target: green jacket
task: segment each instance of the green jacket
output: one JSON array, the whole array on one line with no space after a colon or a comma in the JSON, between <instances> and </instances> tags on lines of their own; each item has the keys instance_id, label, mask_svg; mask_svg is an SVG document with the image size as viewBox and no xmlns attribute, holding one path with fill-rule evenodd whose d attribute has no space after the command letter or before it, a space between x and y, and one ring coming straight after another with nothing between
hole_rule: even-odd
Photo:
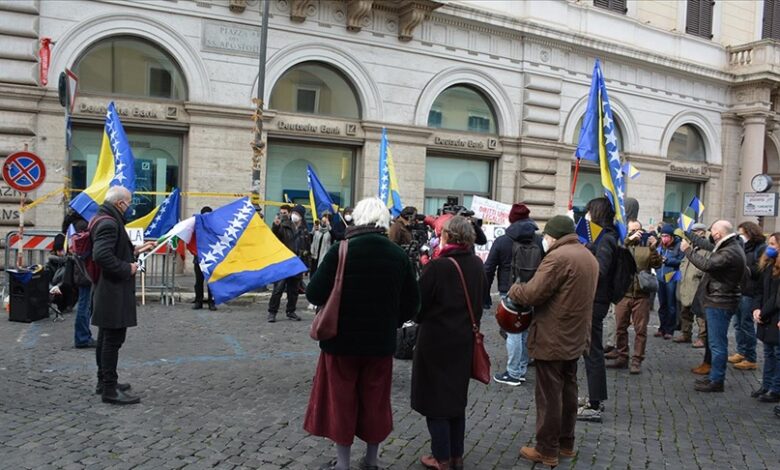
<instances>
[{"instance_id":1,"label":"green jacket","mask_svg":"<svg viewBox=\"0 0 780 470\"><path fill-rule=\"evenodd\" d=\"M339 313L338 332L335 338L320 342L321 351L337 355L377 356L392 355L395 350L397 328L416 314L419 307L419 291L410 260L404 251L388 239L386 235L374 232L347 234L348 248ZM306 298L315 305L325 305L333 287L338 263L339 243L335 243L328 251L306 289Z\"/></svg>"},{"instance_id":2,"label":"green jacket","mask_svg":"<svg viewBox=\"0 0 780 470\"><path fill-rule=\"evenodd\" d=\"M637 269L637 275L635 275L631 286L624 297L639 298L643 298L650 295L646 292L641 290L638 278L638 273L642 271L648 271L652 269L660 268L663 262L661 255L657 251L646 246L642 246L638 245L627 245L627 248L631 253L635 261Z\"/></svg>"}]
</instances>

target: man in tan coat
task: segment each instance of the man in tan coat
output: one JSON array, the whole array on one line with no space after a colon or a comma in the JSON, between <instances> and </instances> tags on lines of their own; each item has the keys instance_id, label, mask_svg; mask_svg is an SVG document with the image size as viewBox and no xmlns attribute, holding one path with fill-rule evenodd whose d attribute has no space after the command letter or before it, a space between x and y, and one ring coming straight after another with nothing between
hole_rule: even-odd
<instances>
[{"instance_id":1,"label":"man in tan coat","mask_svg":"<svg viewBox=\"0 0 780 470\"><path fill-rule=\"evenodd\" d=\"M535 307L528 339L529 355L536 360L536 378L535 395L537 411L536 448L522 447L520 457L549 466L557 466L559 457L574 457L574 433L578 408L577 361L589 348L592 306L598 280L599 264L589 250L579 243L573 221L565 216L555 216L545 224L543 244L547 253L534 276L527 284L514 284L507 293L516 304Z\"/></svg>"},{"instance_id":2,"label":"man in tan coat","mask_svg":"<svg viewBox=\"0 0 780 470\"><path fill-rule=\"evenodd\" d=\"M700 281L703 276L703 272L696 267L686 257L681 264L681 271L682 277L677 287L677 298L681 305L680 319L681 325L681 336L677 337L673 341L677 343L691 343L694 315L697 313L701 316L695 316L699 327L699 337L693 347L703 347L706 340L706 322L703 316L703 312L695 312L693 306L695 297ZM691 232L700 238L706 236L706 225L699 223L695 223L691 228ZM707 251L701 248L695 248L696 252L705 256Z\"/></svg>"}]
</instances>

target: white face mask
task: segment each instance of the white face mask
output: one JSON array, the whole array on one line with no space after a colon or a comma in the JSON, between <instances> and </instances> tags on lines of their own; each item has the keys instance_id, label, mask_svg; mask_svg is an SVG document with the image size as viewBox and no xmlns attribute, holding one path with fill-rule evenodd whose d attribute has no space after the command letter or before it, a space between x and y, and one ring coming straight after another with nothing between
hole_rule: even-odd
<instances>
[{"instance_id":1,"label":"white face mask","mask_svg":"<svg viewBox=\"0 0 780 470\"><path fill-rule=\"evenodd\" d=\"M584 217L586 221L591 221L591 216L589 212L587 212Z\"/></svg>"},{"instance_id":2,"label":"white face mask","mask_svg":"<svg viewBox=\"0 0 780 470\"><path fill-rule=\"evenodd\" d=\"M297 223L301 221L301 216L296 212L294 212L291 217L291 220L295 223Z\"/></svg>"},{"instance_id":3,"label":"white face mask","mask_svg":"<svg viewBox=\"0 0 780 470\"><path fill-rule=\"evenodd\" d=\"M350 222L353 220L352 215L348 214L344 216L345 221Z\"/></svg>"},{"instance_id":4,"label":"white face mask","mask_svg":"<svg viewBox=\"0 0 780 470\"><path fill-rule=\"evenodd\" d=\"M550 244L547 237L544 237L542 240L542 245L544 252L547 252L549 250Z\"/></svg>"}]
</instances>

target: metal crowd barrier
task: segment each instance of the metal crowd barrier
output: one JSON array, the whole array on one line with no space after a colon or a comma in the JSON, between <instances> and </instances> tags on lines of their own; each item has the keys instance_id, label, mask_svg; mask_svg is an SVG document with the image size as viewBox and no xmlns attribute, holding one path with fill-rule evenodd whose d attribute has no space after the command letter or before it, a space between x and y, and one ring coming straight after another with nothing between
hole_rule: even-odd
<instances>
[{"instance_id":1,"label":"metal crowd barrier","mask_svg":"<svg viewBox=\"0 0 780 470\"><path fill-rule=\"evenodd\" d=\"M175 281L176 263L179 255L167 245L166 247L146 258L145 265L145 272L142 276L136 275L136 292L140 294L142 287L142 281L146 294L153 292L159 293L159 300L164 305L175 305Z\"/></svg>"},{"instance_id":2,"label":"metal crowd barrier","mask_svg":"<svg viewBox=\"0 0 780 470\"><path fill-rule=\"evenodd\" d=\"M6 269L15 268L20 248L23 248L23 253L22 266L28 266L36 264L45 265L53 247L54 237L61 232L49 230L24 230L23 240L19 238L18 230L7 233L5 239L3 275ZM5 286L5 292L10 292L10 277L6 275L2 286Z\"/></svg>"}]
</instances>

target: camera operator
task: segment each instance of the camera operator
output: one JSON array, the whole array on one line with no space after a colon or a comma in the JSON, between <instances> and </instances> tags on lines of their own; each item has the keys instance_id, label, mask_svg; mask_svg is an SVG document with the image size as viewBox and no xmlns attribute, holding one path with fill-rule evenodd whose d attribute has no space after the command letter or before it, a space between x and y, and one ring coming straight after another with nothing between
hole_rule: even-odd
<instances>
[{"instance_id":1,"label":"camera operator","mask_svg":"<svg viewBox=\"0 0 780 470\"><path fill-rule=\"evenodd\" d=\"M411 244L413 237L411 226L414 222L417 214L417 208L410 206L408 206L403 209L398 217L394 221L389 230L388 236L391 241L399 245L407 245Z\"/></svg>"},{"instance_id":2,"label":"camera operator","mask_svg":"<svg viewBox=\"0 0 780 470\"><path fill-rule=\"evenodd\" d=\"M463 205L458 205L449 200L439 211L439 215L435 216L426 216L424 220L426 224L433 228L437 238L441 236L441 230L444 224L450 219L456 215L462 216L466 218L470 221L474 229L476 237L472 250L474 250L474 246L487 244L487 240L486 236L481 228L482 220L473 218L474 212L467 209ZM437 258L440 248L438 245L434 248L433 258Z\"/></svg>"}]
</instances>

